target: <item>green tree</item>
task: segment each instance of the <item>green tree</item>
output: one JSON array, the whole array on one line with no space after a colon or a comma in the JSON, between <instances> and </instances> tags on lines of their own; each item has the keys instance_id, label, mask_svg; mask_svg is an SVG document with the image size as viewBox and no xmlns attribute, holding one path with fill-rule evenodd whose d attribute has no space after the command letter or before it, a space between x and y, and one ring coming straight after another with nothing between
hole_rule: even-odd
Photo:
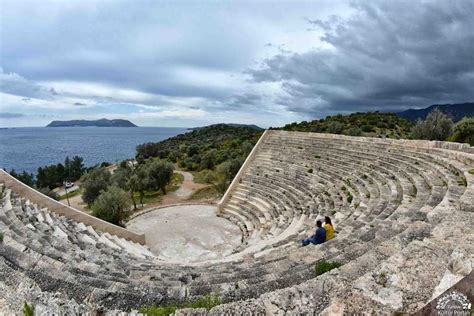
<instances>
[{"instance_id":1,"label":"green tree","mask_svg":"<svg viewBox=\"0 0 474 316\"><path fill-rule=\"evenodd\" d=\"M171 163L159 160L151 161L147 166L148 180L149 189L156 190L160 189L166 195L166 185L170 182L173 173L174 167Z\"/></svg>"},{"instance_id":2,"label":"green tree","mask_svg":"<svg viewBox=\"0 0 474 316\"><path fill-rule=\"evenodd\" d=\"M101 193L92 206L93 215L108 222L118 225L123 226L125 220L129 217L130 214L129 209L130 211L131 202L129 197L127 193L121 189L115 186L111 186L105 191L101 191Z\"/></svg>"},{"instance_id":3,"label":"green tree","mask_svg":"<svg viewBox=\"0 0 474 316\"><path fill-rule=\"evenodd\" d=\"M213 169L215 165L216 159L217 150L216 149L212 149L203 154L200 164L201 165L201 169Z\"/></svg>"},{"instance_id":4,"label":"green tree","mask_svg":"<svg viewBox=\"0 0 474 316\"><path fill-rule=\"evenodd\" d=\"M37 186L41 188L48 187L49 189L53 189L62 185L65 178L65 167L60 163L56 165L51 165L38 168L37 177Z\"/></svg>"},{"instance_id":5,"label":"green tree","mask_svg":"<svg viewBox=\"0 0 474 316\"><path fill-rule=\"evenodd\" d=\"M66 181L74 181L72 180L71 179L71 162L68 156L65 159L64 164L65 170L65 174L64 176Z\"/></svg>"},{"instance_id":6,"label":"green tree","mask_svg":"<svg viewBox=\"0 0 474 316\"><path fill-rule=\"evenodd\" d=\"M149 186L148 181L148 174L146 168L143 166L138 166L140 167L136 168L134 172L130 178L129 181L130 190L134 192L139 192L140 202L143 208L143 201L145 194L145 192Z\"/></svg>"},{"instance_id":7,"label":"green tree","mask_svg":"<svg viewBox=\"0 0 474 316\"><path fill-rule=\"evenodd\" d=\"M85 168L83 162L83 158L78 156L74 156L70 162L69 167L69 171L70 181L75 181L81 178L85 171Z\"/></svg>"},{"instance_id":8,"label":"green tree","mask_svg":"<svg viewBox=\"0 0 474 316\"><path fill-rule=\"evenodd\" d=\"M24 169L22 173L18 173L13 169L8 173L12 176L25 184L29 186L34 186L35 184L35 179L33 174L31 173L27 173Z\"/></svg>"},{"instance_id":9,"label":"green tree","mask_svg":"<svg viewBox=\"0 0 474 316\"><path fill-rule=\"evenodd\" d=\"M111 177L111 180L113 184L125 191L129 192L130 196L131 199L133 203L134 209L136 209L136 201L134 196L134 192L130 186L130 179L132 175L133 171L133 169L126 164L121 164L118 169L116 169Z\"/></svg>"},{"instance_id":10,"label":"green tree","mask_svg":"<svg viewBox=\"0 0 474 316\"><path fill-rule=\"evenodd\" d=\"M453 133L449 138L450 141L458 142L463 143L468 143L472 146L474 146L474 117L464 117L463 119L455 124Z\"/></svg>"},{"instance_id":11,"label":"green tree","mask_svg":"<svg viewBox=\"0 0 474 316\"><path fill-rule=\"evenodd\" d=\"M194 155L198 154L199 150L199 146L195 145L197 144L192 144L192 145L188 147L187 151L187 155L190 157L194 156Z\"/></svg>"},{"instance_id":12,"label":"green tree","mask_svg":"<svg viewBox=\"0 0 474 316\"><path fill-rule=\"evenodd\" d=\"M217 166L214 178L214 185L218 192L224 193L227 188L228 187L239 170L243 162L239 159L231 159L233 160L228 160L224 162Z\"/></svg>"},{"instance_id":13,"label":"green tree","mask_svg":"<svg viewBox=\"0 0 474 316\"><path fill-rule=\"evenodd\" d=\"M246 157L249 155L252 150L254 146L252 143L246 140L246 141L243 142L241 146L242 150L243 156Z\"/></svg>"},{"instance_id":14,"label":"green tree","mask_svg":"<svg viewBox=\"0 0 474 316\"><path fill-rule=\"evenodd\" d=\"M428 114L425 120L418 120L415 126L412 131L412 137L416 139L437 140L445 140L451 135L453 127L453 121L447 115L442 112L436 107L433 111Z\"/></svg>"},{"instance_id":15,"label":"green tree","mask_svg":"<svg viewBox=\"0 0 474 316\"><path fill-rule=\"evenodd\" d=\"M105 168L96 168L91 171L83 176L82 180L82 184L81 186L83 190L82 197L83 201L87 203L90 207L94 202L99 196L101 192L107 189L111 182L111 176L109 171Z\"/></svg>"}]
</instances>

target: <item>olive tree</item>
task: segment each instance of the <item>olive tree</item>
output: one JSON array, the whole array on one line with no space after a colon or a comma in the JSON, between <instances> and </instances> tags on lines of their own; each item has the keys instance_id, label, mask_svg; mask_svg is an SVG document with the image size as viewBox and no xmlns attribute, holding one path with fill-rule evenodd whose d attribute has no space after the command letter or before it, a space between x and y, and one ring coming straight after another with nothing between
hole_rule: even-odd
<instances>
[{"instance_id":1,"label":"olive tree","mask_svg":"<svg viewBox=\"0 0 474 316\"><path fill-rule=\"evenodd\" d=\"M88 204L89 208L99 196L101 192L107 189L111 182L111 175L109 171L105 168L96 168L82 177L82 181L81 188L83 189L82 200Z\"/></svg>"},{"instance_id":2,"label":"olive tree","mask_svg":"<svg viewBox=\"0 0 474 316\"><path fill-rule=\"evenodd\" d=\"M118 225L123 226L124 222L129 216L130 212L131 202L129 197L127 193L121 189L115 186L111 186L105 191L101 191L101 193L92 206L93 215L108 222Z\"/></svg>"},{"instance_id":3,"label":"olive tree","mask_svg":"<svg viewBox=\"0 0 474 316\"><path fill-rule=\"evenodd\" d=\"M451 135L453 128L453 121L447 115L442 112L436 107L433 111L428 114L425 120L418 120L415 126L412 131L412 137L416 139L437 140L445 140Z\"/></svg>"},{"instance_id":4,"label":"olive tree","mask_svg":"<svg viewBox=\"0 0 474 316\"><path fill-rule=\"evenodd\" d=\"M147 164L148 184L149 189L156 190L161 190L166 195L166 186L171 180L172 174L173 176L174 167L171 163L159 160L155 160Z\"/></svg>"}]
</instances>

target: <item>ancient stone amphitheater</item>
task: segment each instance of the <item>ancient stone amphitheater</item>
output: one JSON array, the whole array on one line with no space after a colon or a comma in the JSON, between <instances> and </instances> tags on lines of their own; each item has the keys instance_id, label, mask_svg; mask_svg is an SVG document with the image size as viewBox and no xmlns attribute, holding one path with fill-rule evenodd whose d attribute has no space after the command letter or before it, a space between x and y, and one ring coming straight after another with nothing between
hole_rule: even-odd
<instances>
[{"instance_id":1,"label":"ancient stone amphitheater","mask_svg":"<svg viewBox=\"0 0 474 316\"><path fill-rule=\"evenodd\" d=\"M242 233L242 243L231 255L217 260L178 265L159 260L144 245L144 237L106 223L54 202L1 173L3 198L0 211L0 230L4 236L0 248L0 311L7 314L20 311L24 301L36 304L36 313L83 314L131 312L144 305L174 303L187 299L193 300L209 293L217 293L222 299L222 304L210 310L180 310L178 314L219 314L376 313L415 312L471 273L474 261L474 148L467 145L444 142L396 140L294 132L266 131L249 156L219 204L219 214L239 226ZM325 215L332 216L337 233L334 239L318 246L300 247L300 241L313 230L315 220ZM319 276L315 275L315 264L322 260L341 262L342 266Z\"/></svg>"}]
</instances>

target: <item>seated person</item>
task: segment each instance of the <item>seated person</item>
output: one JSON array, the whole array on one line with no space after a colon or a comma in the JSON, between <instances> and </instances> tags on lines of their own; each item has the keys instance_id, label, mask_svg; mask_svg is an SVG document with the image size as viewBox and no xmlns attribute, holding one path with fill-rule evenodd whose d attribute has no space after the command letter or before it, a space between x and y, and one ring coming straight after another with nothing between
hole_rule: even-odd
<instances>
[{"instance_id":1,"label":"seated person","mask_svg":"<svg viewBox=\"0 0 474 316\"><path fill-rule=\"evenodd\" d=\"M331 219L327 216L325 216L325 223L324 228L326 232L326 241L330 240L334 238L334 228L332 224Z\"/></svg>"},{"instance_id":2,"label":"seated person","mask_svg":"<svg viewBox=\"0 0 474 316\"><path fill-rule=\"evenodd\" d=\"M311 243L316 244L314 245L320 244L325 242L326 238L326 232L324 228L322 227L322 223L319 219L316 223L317 228L314 235L306 239L302 240L302 245L305 246L306 246Z\"/></svg>"}]
</instances>

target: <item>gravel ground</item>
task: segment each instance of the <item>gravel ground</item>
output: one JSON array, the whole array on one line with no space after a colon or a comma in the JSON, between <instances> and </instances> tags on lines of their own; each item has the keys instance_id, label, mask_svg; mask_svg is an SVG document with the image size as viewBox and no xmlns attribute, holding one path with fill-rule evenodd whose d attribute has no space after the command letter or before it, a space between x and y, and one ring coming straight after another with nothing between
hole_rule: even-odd
<instances>
[{"instance_id":1,"label":"gravel ground","mask_svg":"<svg viewBox=\"0 0 474 316\"><path fill-rule=\"evenodd\" d=\"M233 249L239 245L241 240L241 234L239 228L227 220L216 216L215 214L216 206L208 205L185 205L159 209L142 215L127 223L127 228L132 231L146 234L146 241L151 251L164 260L180 263L195 262L213 259L218 259L231 254Z\"/></svg>"}]
</instances>

